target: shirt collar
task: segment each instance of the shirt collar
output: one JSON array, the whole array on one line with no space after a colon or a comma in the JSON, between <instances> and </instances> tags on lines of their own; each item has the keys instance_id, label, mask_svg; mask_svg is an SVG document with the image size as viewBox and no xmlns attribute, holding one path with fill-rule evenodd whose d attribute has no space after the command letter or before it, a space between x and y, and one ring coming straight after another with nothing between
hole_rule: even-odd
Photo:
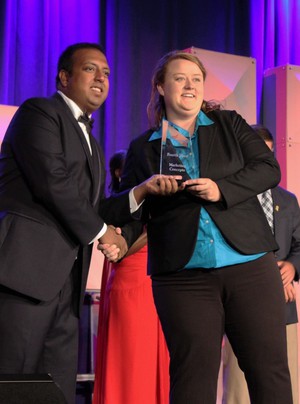
<instances>
[{"instance_id":1,"label":"shirt collar","mask_svg":"<svg viewBox=\"0 0 300 404\"><path fill-rule=\"evenodd\" d=\"M201 109L198 115L197 116L195 132L197 130L199 126L208 126L214 124L214 122L209 118L207 116Z\"/></svg>"},{"instance_id":2,"label":"shirt collar","mask_svg":"<svg viewBox=\"0 0 300 404\"><path fill-rule=\"evenodd\" d=\"M61 95L64 100L69 107L75 119L78 120L78 118L82 115L84 115L84 113L74 101L68 97L62 92L58 90L57 92ZM91 115L91 113L89 116L90 119Z\"/></svg>"},{"instance_id":3,"label":"shirt collar","mask_svg":"<svg viewBox=\"0 0 300 404\"><path fill-rule=\"evenodd\" d=\"M196 133L199 127L200 126L207 126L215 123L209 118L207 116L201 109L197 116L196 121L195 127L195 131ZM152 141L157 139L161 139L161 126L157 131L153 132L148 141ZM188 132L175 124L174 125L172 122L168 122L174 127L181 133L187 137L189 137Z\"/></svg>"}]
</instances>

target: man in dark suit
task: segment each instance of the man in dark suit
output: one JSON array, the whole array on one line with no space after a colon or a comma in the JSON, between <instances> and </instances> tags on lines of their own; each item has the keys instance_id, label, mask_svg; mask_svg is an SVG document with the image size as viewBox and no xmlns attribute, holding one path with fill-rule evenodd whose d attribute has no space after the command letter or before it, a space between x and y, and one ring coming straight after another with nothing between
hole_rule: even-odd
<instances>
[{"instance_id":1,"label":"man in dark suit","mask_svg":"<svg viewBox=\"0 0 300 404\"><path fill-rule=\"evenodd\" d=\"M294 404L298 403L298 352L297 325L298 319L296 305L296 295L293 282L299 280L300 260L300 214L299 205L296 197L297 196L278 186L268 191L270 192L273 208L271 212L274 220L269 222L273 229L274 235L279 247L275 254L280 272L284 289L286 301L286 314L288 358L289 368L291 377L293 397ZM246 404L250 403L249 395L245 379L243 372L239 369L238 362L226 337L223 349L223 404ZM253 125L254 130L259 134L273 152L273 137L269 130L261 125ZM263 204L261 193L258 197Z\"/></svg>"},{"instance_id":2,"label":"man in dark suit","mask_svg":"<svg viewBox=\"0 0 300 404\"><path fill-rule=\"evenodd\" d=\"M103 49L96 44L80 43L68 47L62 54L59 60L56 80L58 92L50 98L37 98L29 99L21 105L11 122L3 141L0 160L0 374L49 373L61 388L69 404L74 404L77 363L77 333L79 313L85 289L93 242L98 239L103 243L117 246L115 255L109 258L116 260L126 253L127 247L125 239L116 233L113 227L107 225L101 211L103 207L105 172L102 152L89 130L89 116L101 106L107 96L109 88L109 68ZM110 201L105 211L117 216L113 205L118 206L118 215L130 220L128 195L124 195L117 200Z\"/></svg>"}]
</instances>

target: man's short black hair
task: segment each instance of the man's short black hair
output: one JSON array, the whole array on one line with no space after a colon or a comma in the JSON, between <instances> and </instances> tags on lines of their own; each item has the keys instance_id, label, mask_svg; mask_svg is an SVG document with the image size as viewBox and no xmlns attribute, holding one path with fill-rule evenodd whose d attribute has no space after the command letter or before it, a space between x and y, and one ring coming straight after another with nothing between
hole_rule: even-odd
<instances>
[{"instance_id":1,"label":"man's short black hair","mask_svg":"<svg viewBox=\"0 0 300 404\"><path fill-rule=\"evenodd\" d=\"M56 87L57 89L60 82L59 75L59 71L63 70L67 71L70 75L72 73L73 63L73 56L76 51L82 49L94 49L98 50L105 55L104 48L100 45L95 43L81 42L83 43L78 43L68 46L63 52L60 56L58 62L57 66Z\"/></svg>"}]
</instances>

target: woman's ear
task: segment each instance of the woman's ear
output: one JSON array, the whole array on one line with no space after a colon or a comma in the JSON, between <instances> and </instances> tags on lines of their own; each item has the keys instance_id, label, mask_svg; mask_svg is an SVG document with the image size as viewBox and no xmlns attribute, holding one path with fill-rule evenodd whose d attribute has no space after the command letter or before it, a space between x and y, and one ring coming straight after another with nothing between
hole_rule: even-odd
<instances>
[{"instance_id":1,"label":"woman's ear","mask_svg":"<svg viewBox=\"0 0 300 404\"><path fill-rule=\"evenodd\" d=\"M159 84L155 87L157 87L157 90L161 96L164 96L164 91L162 85Z\"/></svg>"}]
</instances>

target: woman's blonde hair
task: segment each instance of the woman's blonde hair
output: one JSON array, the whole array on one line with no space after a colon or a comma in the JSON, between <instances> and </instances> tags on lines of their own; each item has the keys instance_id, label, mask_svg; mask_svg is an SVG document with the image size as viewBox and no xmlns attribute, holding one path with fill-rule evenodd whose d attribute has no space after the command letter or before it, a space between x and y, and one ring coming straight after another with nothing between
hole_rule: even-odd
<instances>
[{"instance_id":1,"label":"woman's blonde hair","mask_svg":"<svg viewBox=\"0 0 300 404\"><path fill-rule=\"evenodd\" d=\"M168 65L171 61L178 59L182 59L190 61L194 63L198 66L201 71L203 75L203 79L205 80L207 73L205 68L201 61L195 55L182 51L176 50L168 53L163 56L158 62L154 70L151 83L151 95L149 103L147 109L148 120L151 128L155 129L159 128L161 124L162 118L166 116L164 97L160 95L158 91L157 86L164 83L166 73ZM216 102L212 102L203 101L201 108L204 112L208 112L210 110L220 108Z\"/></svg>"}]
</instances>

